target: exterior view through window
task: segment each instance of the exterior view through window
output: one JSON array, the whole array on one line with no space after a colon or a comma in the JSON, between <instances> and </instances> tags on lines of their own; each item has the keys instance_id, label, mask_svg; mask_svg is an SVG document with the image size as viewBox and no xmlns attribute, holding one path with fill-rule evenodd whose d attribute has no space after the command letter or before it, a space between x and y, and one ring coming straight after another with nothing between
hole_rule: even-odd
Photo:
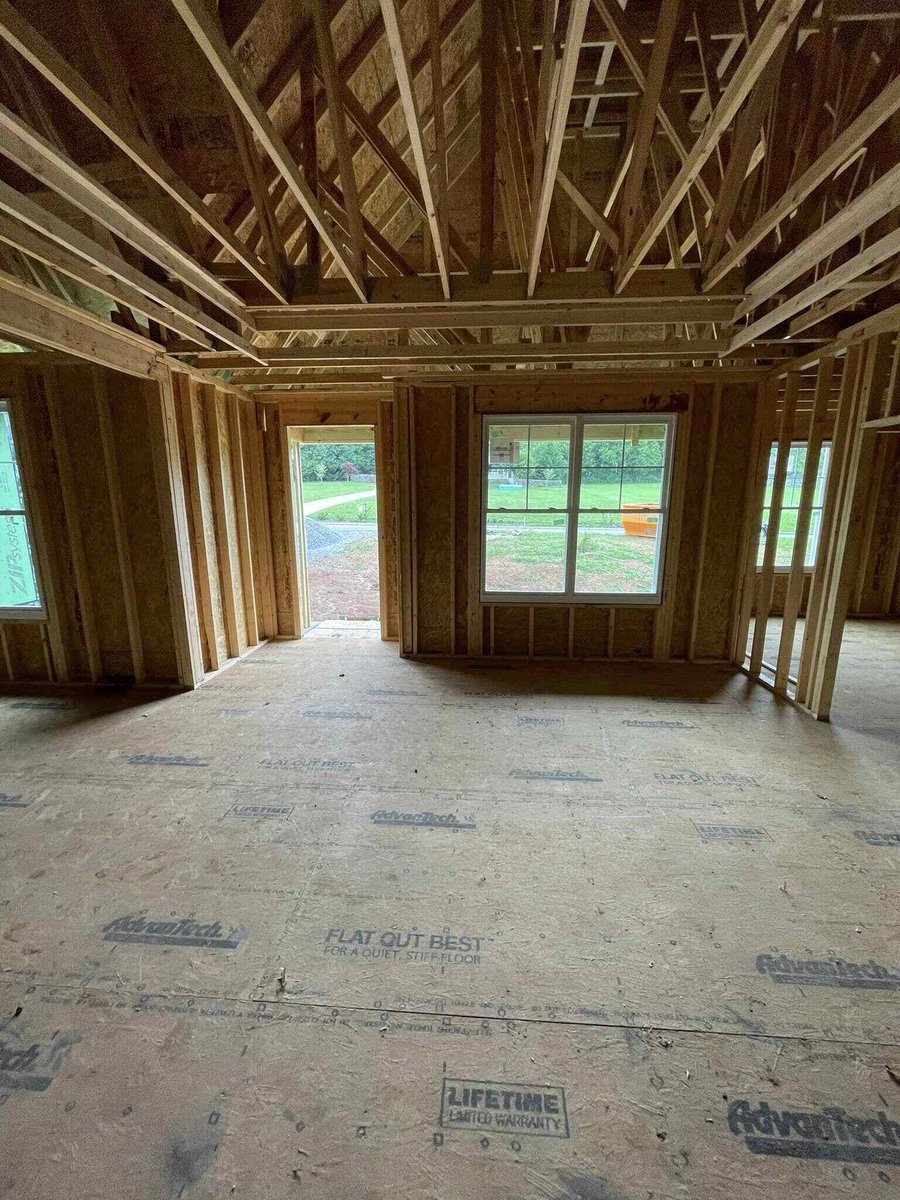
<instances>
[{"instance_id":1,"label":"exterior view through window","mask_svg":"<svg viewBox=\"0 0 900 1200\"><path fill-rule=\"evenodd\" d=\"M592 414L588 416L485 418L483 484L484 539L483 590L484 599L539 599L549 597L622 603L658 603L660 599L675 422L674 415L643 417Z\"/></svg>"},{"instance_id":2,"label":"exterior view through window","mask_svg":"<svg viewBox=\"0 0 900 1200\"><path fill-rule=\"evenodd\" d=\"M42 608L34 563L10 414L7 401L0 399L0 616L40 616Z\"/></svg>"},{"instance_id":3,"label":"exterior view through window","mask_svg":"<svg viewBox=\"0 0 900 1200\"><path fill-rule=\"evenodd\" d=\"M778 525L775 568L790 568L798 518L800 497L807 454L807 442L794 442L789 451L782 509ZM804 563L807 568L813 567L816 559L830 452L830 443L822 443L817 470ZM758 566L763 566L765 540L770 521L770 502L775 472L777 453L777 443L773 443L770 455L758 553Z\"/></svg>"}]
</instances>

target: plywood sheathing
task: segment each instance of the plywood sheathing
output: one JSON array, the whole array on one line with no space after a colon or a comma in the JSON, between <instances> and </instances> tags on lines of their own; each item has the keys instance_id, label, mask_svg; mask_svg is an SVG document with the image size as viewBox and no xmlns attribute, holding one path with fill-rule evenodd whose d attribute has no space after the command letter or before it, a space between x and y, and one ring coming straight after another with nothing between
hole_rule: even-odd
<instances>
[{"instance_id":1,"label":"plywood sheathing","mask_svg":"<svg viewBox=\"0 0 900 1200\"><path fill-rule=\"evenodd\" d=\"M159 383L87 366L29 367L5 374L0 387L13 396L22 451L28 455L24 481L31 497L32 537L48 611L47 621L32 626L14 621L4 626L15 678L84 682L101 680L132 681L142 673L153 682L172 683L179 679L160 523L160 498L151 465L147 405L160 402ZM108 399L107 448L113 457L100 453L97 389L100 382ZM133 588L140 601L128 615L125 588ZM114 520L111 481L120 505ZM74 558L76 542L84 559L79 569ZM67 456L61 473L59 454Z\"/></svg>"},{"instance_id":2,"label":"plywood sheathing","mask_svg":"<svg viewBox=\"0 0 900 1200\"><path fill-rule=\"evenodd\" d=\"M140 632L146 677L153 681L178 680L178 668L173 640L171 609L164 568L165 550L160 527L159 499L153 474L148 468L150 434L147 417L148 388L154 394L158 392L158 385L123 376L115 378L116 395L110 409L117 450L117 462L126 501L124 507L130 563L139 610Z\"/></svg>"},{"instance_id":3,"label":"plywood sheathing","mask_svg":"<svg viewBox=\"0 0 900 1200\"><path fill-rule=\"evenodd\" d=\"M211 443L196 380L184 371L146 380L88 365L40 363L23 354L24 366L0 373L0 391L12 398L24 483L30 506L32 546L41 578L46 617L34 622L3 622L1 676L21 680L123 684L132 681L193 686L204 669L217 670L228 658L223 630L224 608L210 470L223 471L224 527L229 530L235 619L243 631L238 653L247 651L251 627L243 601L244 586L252 588L263 615L253 640L273 634L268 494L253 423L239 445L244 476L236 483L237 444L232 448L231 411L240 403L255 417L255 408L226 387L214 389L227 422L218 444ZM244 497L248 516L245 533L236 502Z\"/></svg>"},{"instance_id":4,"label":"plywood sheathing","mask_svg":"<svg viewBox=\"0 0 900 1200\"><path fill-rule=\"evenodd\" d=\"M410 545L407 623L411 635L401 643L404 653L555 657L728 659L739 578L736 571L746 479L751 463L750 438L756 391L753 384L649 386L619 381L603 389L519 379L466 388L423 385L401 389L409 398L397 405L397 420L405 423L410 452L399 468L405 475L399 511ZM483 413L549 412L643 412L678 412L676 444L685 443L676 460L670 523L675 544L670 544L662 605L644 609L620 608L598 618L592 604L480 604L481 532L480 426Z\"/></svg>"},{"instance_id":5,"label":"plywood sheathing","mask_svg":"<svg viewBox=\"0 0 900 1200\"><path fill-rule=\"evenodd\" d=\"M224 614L212 504L212 495L205 419L199 389L187 376L175 379L180 401L178 408L179 436L189 500L188 508L193 549L192 561L194 567L199 605L200 630L206 670L215 670L229 656L224 631Z\"/></svg>"},{"instance_id":6,"label":"plywood sheathing","mask_svg":"<svg viewBox=\"0 0 900 1200\"><path fill-rule=\"evenodd\" d=\"M875 484L870 495L866 514L867 534L863 558L851 602L851 612L875 616L900 615L900 533L897 516L900 503L900 437L884 436L879 441Z\"/></svg>"},{"instance_id":7,"label":"plywood sheathing","mask_svg":"<svg viewBox=\"0 0 900 1200\"><path fill-rule=\"evenodd\" d=\"M80 522L74 510L74 470L62 427L61 402L56 372L42 374L29 372L12 376L10 390L19 398L14 410L17 437L24 454L22 476L30 498L38 504L31 518L36 527L35 549L41 551L36 559L42 582L48 576L54 586L47 600L54 601L53 614L57 630L57 644L65 645L64 670L69 677L90 677L98 665L99 648L96 642L90 584L87 578L86 559L83 569L84 577L79 581L75 563L76 542L82 543L78 548L84 553ZM6 637L15 645L25 632L10 621ZM37 674L37 679L59 677L58 667L50 658L53 675L48 675L46 659ZM65 523L66 537L52 536L61 508ZM48 628L39 631L49 645Z\"/></svg>"},{"instance_id":8,"label":"plywood sheathing","mask_svg":"<svg viewBox=\"0 0 900 1200\"><path fill-rule=\"evenodd\" d=\"M272 549L273 530L261 432L257 424L257 411L230 391L183 376L176 380L180 398L178 432L187 481L193 560L199 603L200 638L204 646L206 670L215 670L243 654L261 639L276 635Z\"/></svg>"}]
</instances>

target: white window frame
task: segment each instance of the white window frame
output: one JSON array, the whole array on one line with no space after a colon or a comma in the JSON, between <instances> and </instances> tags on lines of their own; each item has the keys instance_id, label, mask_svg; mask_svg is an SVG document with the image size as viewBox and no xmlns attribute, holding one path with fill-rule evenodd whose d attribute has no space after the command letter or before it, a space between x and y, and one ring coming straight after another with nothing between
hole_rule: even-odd
<instances>
[{"instance_id":1,"label":"white window frame","mask_svg":"<svg viewBox=\"0 0 900 1200\"><path fill-rule=\"evenodd\" d=\"M27 542L40 603L39 607L30 607L0 606L0 621L39 621L46 620L45 596L35 542L32 516L30 510L26 485L23 478L18 444L19 440L13 408L8 399L0 397L0 411L4 411L8 414L12 437L13 454L23 496L23 507L12 509L0 509L0 520L7 516L20 516L24 518Z\"/></svg>"},{"instance_id":2,"label":"white window frame","mask_svg":"<svg viewBox=\"0 0 900 1200\"><path fill-rule=\"evenodd\" d=\"M677 414L648 412L605 412L601 413L482 414L480 598L484 604L572 604L630 606L658 606L662 604L669 522L675 442L677 431ZM656 540L658 551L656 589L653 593L598 593L576 592L574 588L579 510L578 505L582 467L582 455L585 424L633 425L642 423L668 426ZM566 515L566 585L564 590L555 592L491 592L486 589L486 538L488 517L489 453L489 425L553 425L569 424L570 428L567 509L531 510L537 512L552 512ZM599 513L620 513L621 508L584 510ZM510 512L523 512L529 510L503 510Z\"/></svg>"}]
</instances>

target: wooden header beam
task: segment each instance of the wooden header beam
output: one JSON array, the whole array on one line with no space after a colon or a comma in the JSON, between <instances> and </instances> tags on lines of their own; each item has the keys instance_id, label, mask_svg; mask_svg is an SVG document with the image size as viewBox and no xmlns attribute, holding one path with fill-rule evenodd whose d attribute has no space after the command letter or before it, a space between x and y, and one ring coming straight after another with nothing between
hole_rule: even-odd
<instances>
[{"instance_id":1,"label":"wooden header beam","mask_svg":"<svg viewBox=\"0 0 900 1200\"><path fill-rule=\"evenodd\" d=\"M706 303L698 299L676 301L627 301L613 300L546 302L538 300L513 303L478 304L462 302L429 305L385 304L349 307L324 305L299 307L293 306L251 309L258 332L349 331L408 329L453 329L537 326L560 327L602 325L654 325L670 323L730 323L734 317L735 301L727 297Z\"/></svg>"},{"instance_id":2,"label":"wooden header beam","mask_svg":"<svg viewBox=\"0 0 900 1200\"><path fill-rule=\"evenodd\" d=\"M612 300L618 303L641 302L677 305L684 301L712 299L733 301L736 306L743 298L743 280L741 271L704 293L701 287L701 272L697 267L672 268L647 266L639 269L621 295L616 296L613 290L614 274L608 270L582 271L563 270L542 274L533 297L527 297L527 275L521 270L496 270L487 282L474 281L468 273L451 273L451 300L445 301L439 279L435 274L419 274L413 277L370 277L365 281L370 305L400 305L543 303L553 301L579 303ZM362 308L354 291L343 280L327 279L317 293L295 294L290 309L321 307L326 312L335 305L358 311ZM270 311L274 306L264 303L248 306L248 313Z\"/></svg>"},{"instance_id":3,"label":"wooden header beam","mask_svg":"<svg viewBox=\"0 0 900 1200\"><path fill-rule=\"evenodd\" d=\"M415 344L396 346L355 345L321 346L268 350L267 367L304 366L394 366L415 363L453 366L476 363L509 363L597 361L620 358L647 359L685 359L716 358L728 348L723 340L680 340L559 343L453 344L441 346ZM235 355L223 354L198 355L198 363L208 370L230 369L240 373L241 380L255 377L256 368L247 368L246 361Z\"/></svg>"},{"instance_id":4,"label":"wooden header beam","mask_svg":"<svg viewBox=\"0 0 900 1200\"><path fill-rule=\"evenodd\" d=\"M161 354L139 336L117 328L109 323L66 302L25 284L4 272L0 272L0 329L13 340L45 347L142 378L153 376ZM24 361L24 356L9 354L2 357L8 362Z\"/></svg>"},{"instance_id":5,"label":"wooden header beam","mask_svg":"<svg viewBox=\"0 0 900 1200\"><path fill-rule=\"evenodd\" d=\"M555 391L626 383L630 385L671 386L673 377L671 369L629 366L620 361L601 370L578 368L562 371L553 364L535 364L527 373L476 368L464 374L408 366L401 369L384 371L375 379L371 373L330 371L271 380L275 390L262 391L262 381L250 381L242 386L244 396L261 403L295 403L308 397L327 396L333 400L341 395L354 400L370 391L382 398L393 398L393 388L396 383L452 385L496 389L528 387ZM758 382L766 377L766 369L753 367L694 367L678 366L677 380L700 382Z\"/></svg>"}]
</instances>

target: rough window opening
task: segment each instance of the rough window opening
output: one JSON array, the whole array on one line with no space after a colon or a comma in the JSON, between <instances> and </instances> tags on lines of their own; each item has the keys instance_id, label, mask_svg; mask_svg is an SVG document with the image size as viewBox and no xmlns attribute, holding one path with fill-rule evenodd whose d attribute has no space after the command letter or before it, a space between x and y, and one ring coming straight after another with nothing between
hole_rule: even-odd
<instances>
[{"instance_id":1,"label":"rough window opening","mask_svg":"<svg viewBox=\"0 0 900 1200\"><path fill-rule=\"evenodd\" d=\"M25 499L8 401L0 399L0 618L7 619L38 618L44 615L34 558Z\"/></svg>"},{"instance_id":2,"label":"rough window opening","mask_svg":"<svg viewBox=\"0 0 900 1200\"><path fill-rule=\"evenodd\" d=\"M800 499L808 449L807 441L792 442L788 456L784 495L776 536L777 540L774 566L776 570L788 570L791 564L800 506ZM816 561L830 454L830 442L822 442L817 468L804 561L805 569L812 569ZM762 568L767 532L770 521L770 503L775 476L778 445L776 441L771 446L757 560L757 567Z\"/></svg>"},{"instance_id":3,"label":"rough window opening","mask_svg":"<svg viewBox=\"0 0 900 1200\"><path fill-rule=\"evenodd\" d=\"M372 427L297 427L291 429L292 476L301 581L302 627L339 631L343 623L350 623L357 632L365 625L375 637L380 627L377 501L374 434Z\"/></svg>"},{"instance_id":4,"label":"rough window opening","mask_svg":"<svg viewBox=\"0 0 900 1200\"><path fill-rule=\"evenodd\" d=\"M485 418L483 477L484 544L482 593L485 600L508 599L528 601L552 596L589 603L648 604L660 603L666 538L675 419L673 415L640 417L592 414L588 416Z\"/></svg>"}]
</instances>

